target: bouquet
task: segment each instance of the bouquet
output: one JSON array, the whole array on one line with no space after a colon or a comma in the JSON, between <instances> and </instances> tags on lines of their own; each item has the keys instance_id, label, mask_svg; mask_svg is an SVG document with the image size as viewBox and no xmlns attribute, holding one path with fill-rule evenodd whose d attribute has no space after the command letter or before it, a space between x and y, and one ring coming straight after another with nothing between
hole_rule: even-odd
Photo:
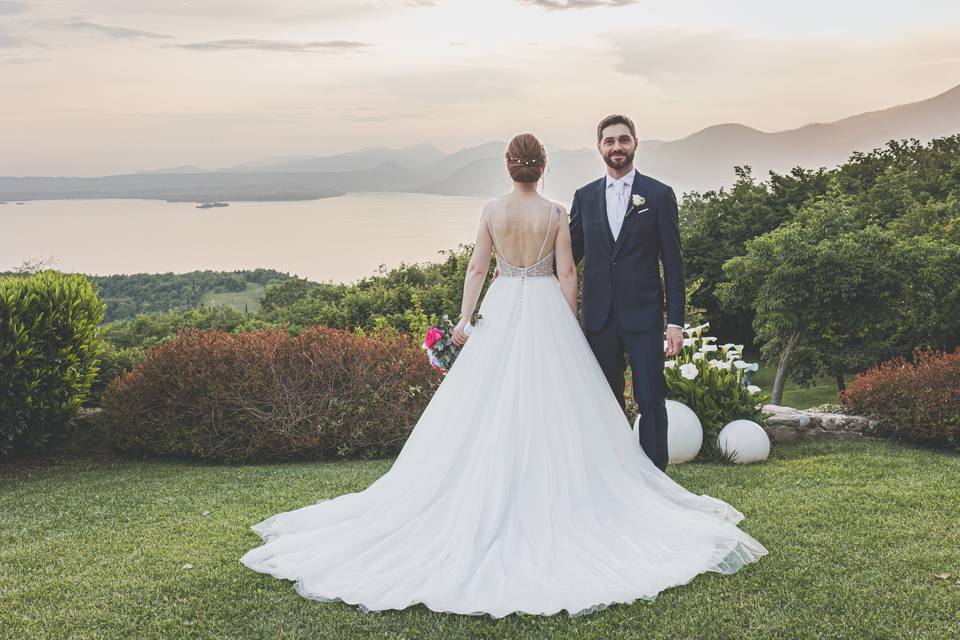
<instances>
[{"instance_id":1,"label":"bouquet","mask_svg":"<svg viewBox=\"0 0 960 640\"><path fill-rule=\"evenodd\" d=\"M445 313L439 325L431 327L426 333L422 347L427 351L431 366L445 375L453 364L459 354L461 347L452 342L455 325ZM469 336L482 316L476 313L471 321L464 326L464 333Z\"/></svg>"}]
</instances>

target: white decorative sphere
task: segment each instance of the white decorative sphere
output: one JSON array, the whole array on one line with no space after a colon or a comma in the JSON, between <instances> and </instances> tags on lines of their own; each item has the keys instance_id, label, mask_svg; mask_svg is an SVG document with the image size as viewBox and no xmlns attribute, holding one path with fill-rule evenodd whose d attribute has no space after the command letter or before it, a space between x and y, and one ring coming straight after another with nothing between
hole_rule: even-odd
<instances>
[{"instance_id":1,"label":"white decorative sphere","mask_svg":"<svg viewBox=\"0 0 960 640\"><path fill-rule=\"evenodd\" d=\"M688 462L694 459L700 451L703 441L703 432L701 423L694 411L684 404L677 401L666 399L668 450L670 464ZM634 430L640 439L638 427L640 415L634 423Z\"/></svg>"},{"instance_id":2,"label":"white decorative sphere","mask_svg":"<svg viewBox=\"0 0 960 640\"><path fill-rule=\"evenodd\" d=\"M721 451L735 453L735 463L747 463L764 460L768 457L770 450L770 440L764 429L758 423L745 419L739 419L729 423L720 430L718 437L718 445Z\"/></svg>"}]
</instances>

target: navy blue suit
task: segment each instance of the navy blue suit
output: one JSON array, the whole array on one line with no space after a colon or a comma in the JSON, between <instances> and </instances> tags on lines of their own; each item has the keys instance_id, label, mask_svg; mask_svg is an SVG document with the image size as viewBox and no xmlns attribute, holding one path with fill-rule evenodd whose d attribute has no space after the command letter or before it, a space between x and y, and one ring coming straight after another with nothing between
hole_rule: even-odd
<instances>
[{"instance_id":1,"label":"navy blue suit","mask_svg":"<svg viewBox=\"0 0 960 640\"><path fill-rule=\"evenodd\" d=\"M646 202L625 219L616 241L611 233L606 210L606 177L576 190L570 212L570 229L575 262L585 259L581 314L581 325L616 397L623 408L625 353L629 354L634 393L641 415L639 427L641 444L648 457L663 471L668 463L665 397L666 387L663 373L664 353L664 291L666 295L667 323L684 326L685 291L677 203L673 190L665 184L636 172L632 183L632 195L639 194ZM660 268L662 260L665 285L661 283Z\"/></svg>"}]
</instances>

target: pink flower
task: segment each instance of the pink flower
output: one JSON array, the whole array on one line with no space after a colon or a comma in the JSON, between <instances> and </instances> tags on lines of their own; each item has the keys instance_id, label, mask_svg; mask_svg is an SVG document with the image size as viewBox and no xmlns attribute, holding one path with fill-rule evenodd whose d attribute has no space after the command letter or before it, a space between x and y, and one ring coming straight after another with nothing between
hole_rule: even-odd
<instances>
[{"instance_id":1,"label":"pink flower","mask_svg":"<svg viewBox=\"0 0 960 640\"><path fill-rule=\"evenodd\" d=\"M424 342L425 345L428 349L433 347L436 342L441 338L442 338L443 334L440 330L435 327L433 327L427 331Z\"/></svg>"}]
</instances>

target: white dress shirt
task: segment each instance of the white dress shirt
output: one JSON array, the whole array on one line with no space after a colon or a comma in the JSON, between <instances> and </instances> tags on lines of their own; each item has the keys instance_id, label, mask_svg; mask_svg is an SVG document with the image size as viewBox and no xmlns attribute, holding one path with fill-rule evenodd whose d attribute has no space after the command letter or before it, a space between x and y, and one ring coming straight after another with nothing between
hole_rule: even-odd
<instances>
[{"instance_id":1,"label":"white dress shirt","mask_svg":"<svg viewBox=\"0 0 960 640\"><path fill-rule=\"evenodd\" d=\"M619 179L614 179L608 174L606 178L606 205L608 222L614 239L618 238L629 203L635 171L633 171Z\"/></svg>"},{"instance_id":2,"label":"white dress shirt","mask_svg":"<svg viewBox=\"0 0 960 640\"><path fill-rule=\"evenodd\" d=\"M618 237L631 199L632 184L637 171L633 170L618 180L607 174L606 179L606 206L608 223L615 241ZM666 327L675 327L683 329L679 325L668 323Z\"/></svg>"}]
</instances>

